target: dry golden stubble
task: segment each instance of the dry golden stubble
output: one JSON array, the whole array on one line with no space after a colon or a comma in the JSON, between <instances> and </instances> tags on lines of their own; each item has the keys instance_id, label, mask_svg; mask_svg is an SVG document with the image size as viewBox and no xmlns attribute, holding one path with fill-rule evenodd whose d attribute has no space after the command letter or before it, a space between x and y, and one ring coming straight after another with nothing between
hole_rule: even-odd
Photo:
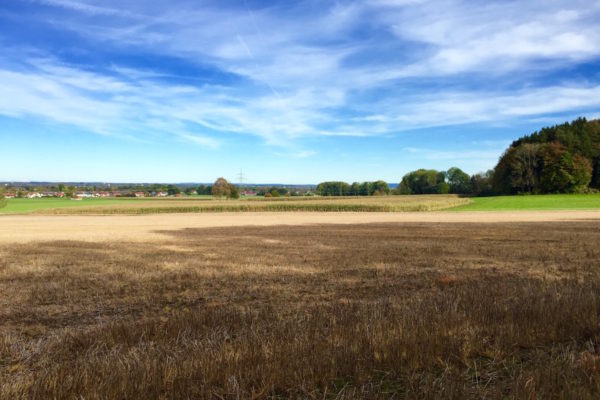
<instances>
[{"instance_id":1,"label":"dry golden stubble","mask_svg":"<svg viewBox=\"0 0 600 400\"><path fill-rule=\"evenodd\" d=\"M595 398L599 392L598 345L600 338L600 233L596 222L473 224L376 224L207 228L164 232L163 240L151 242L99 242L57 241L0 246L0 398L232 398L236 397L357 398L417 397L422 398L532 398Z\"/></svg>"}]
</instances>

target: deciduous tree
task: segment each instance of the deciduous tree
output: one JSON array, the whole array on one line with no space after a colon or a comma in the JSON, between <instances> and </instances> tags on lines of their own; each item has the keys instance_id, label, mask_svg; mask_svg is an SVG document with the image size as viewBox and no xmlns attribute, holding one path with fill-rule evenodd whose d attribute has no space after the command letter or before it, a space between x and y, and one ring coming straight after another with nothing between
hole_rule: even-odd
<instances>
[{"instance_id":1,"label":"deciduous tree","mask_svg":"<svg viewBox=\"0 0 600 400\"><path fill-rule=\"evenodd\" d=\"M222 198L223 197L229 197L231 194L231 186L228 181L224 178L220 176L214 183L212 187L211 192L214 197Z\"/></svg>"},{"instance_id":2,"label":"deciduous tree","mask_svg":"<svg viewBox=\"0 0 600 400\"><path fill-rule=\"evenodd\" d=\"M446 176L447 182L449 186L449 193L460 194L469 194L471 191L470 176L459 168L453 167L447 171Z\"/></svg>"},{"instance_id":3,"label":"deciduous tree","mask_svg":"<svg viewBox=\"0 0 600 400\"><path fill-rule=\"evenodd\" d=\"M413 171L405 175L400 183L398 192L401 194L427 194L448 193L449 188L445 181L445 172L441 171L420 169L419 170Z\"/></svg>"},{"instance_id":4,"label":"deciduous tree","mask_svg":"<svg viewBox=\"0 0 600 400\"><path fill-rule=\"evenodd\" d=\"M328 182L324 182L320 183L317 187L317 192L322 196L344 196L350 194L350 186L347 182L333 181Z\"/></svg>"},{"instance_id":5,"label":"deciduous tree","mask_svg":"<svg viewBox=\"0 0 600 400\"><path fill-rule=\"evenodd\" d=\"M574 192L582 190L589 185L592 173L592 167L590 161L578 154L573 155L567 150L565 146L558 142L553 142L548 144L544 147L543 158L543 170L541 175L540 184L541 191L546 193L557 192Z\"/></svg>"},{"instance_id":6,"label":"deciduous tree","mask_svg":"<svg viewBox=\"0 0 600 400\"><path fill-rule=\"evenodd\" d=\"M212 195L219 198L223 197L236 199L239 198L239 193L238 189L234 185L229 183L224 177L219 177L214 183L211 189Z\"/></svg>"},{"instance_id":7,"label":"deciduous tree","mask_svg":"<svg viewBox=\"0 0 600 400\"><path fill-rule=\"evenodd\" d=\"M390 193L390 189L388 184L384 181L383 180L379 180L375 182L374 182L372 186L372 190L373 190L371 194L374 195L375 193L379 193L381 195L386 195Z\"/></svg>"},{"instance_id":8,"label":"deciduous tree","mask_svg":"<svg viewBox=\"0 0 600 400\"><path fill-rule=\"evenodd\" d=\"M494 170L489 170L483 174L483 172L475 174L471 176L470 183L471 188L470 191L472 195L479 196L493 196L494 192L492 184Z\"/></svg>"}]
</instances>

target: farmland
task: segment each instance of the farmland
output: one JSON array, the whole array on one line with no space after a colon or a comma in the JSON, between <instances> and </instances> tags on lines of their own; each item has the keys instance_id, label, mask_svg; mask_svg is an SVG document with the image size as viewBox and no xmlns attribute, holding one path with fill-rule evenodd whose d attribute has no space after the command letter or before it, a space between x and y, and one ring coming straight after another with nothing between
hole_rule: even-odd
<instances>
[{"instance_id":1,"label":"farmland","mask_svg":"<svg viewBox=\"0 0 600 400\"><path fill-rule=\"evenodd\" d=\"M551 195L540 195L506 196L482 197L471 198L472 202L452 209L454 211L501 211L524 210L571 210L600 209L600 194L553 194Z\"/></svg>"},{"instance_id":2,"label":"farmland","mask_svg":"<svg viewBox=\"0 0 600 400\"><path fill-rule=\"evenodd\" d=\"M6 208L0 209L0 213L75 214L83 215L88 214L141 214L174 213L270 211L356 211L377 212L412 211L431 211L444 209L470 203L469 199L451 195L426 195L424 196L392 196L370 197L295 197L270 199L261 197L236 200L222 200L203 197L154 199L148 198L134 199L84 199L80 201L72 201L68 199L10 199Z\"/></svg>"},{"instance_id":3,"label":"farmland","mask_svg":"<svg viewBox=\"0 0 600 400\"><path fill-rule=\"evenodd\" d=\"M0 0L0 129L3 149L0 159L0 400L510 400L600 400L600 1L427 1L423 0L271 1Z\"/></svg>"},{"instance_id":4,"label":"farmland","mask_svg":"<svg viewBox=\"0 0 600 400\"><path fill-rule=\"evenodd\" d=\"M418 223L323 224L186 228L165 230L148 240L48 240L17 243L6 237L0 245L0 398L392 398L597 398L600 393L600 298L600 233L597 220L572 222ZM63 226L88 216L19 216L20 220L44 218ZM157 218L161 216L101 216L93 218Z\"/></svg>"},{"instance_id":5,"label":"farmland","mask_svg":"<svg viewBox=\"0 0 600 400\"><path fill-rule=\"evenodd\" d=\"M246 212L293 212L297 211L318 212L399 212L448 210L457 211L581 210L589 210L600 209L600 194L564 194L560 195L476 197L470 198L459 197L455 195L441 195L358 197L292 197L272 198L254 197L235 200L224 200L214 199L209 196L203 197L171 198L158 199L154 198L126 198L84 199L80 201L72 201L68 199L10 199L6 208L0 208L0 214L21 214L92 215L121 214L127 215L175 213Z\"/></svg>"},{"instance_id":6,"label":"farmland","mask_svg":"<svg viewBox=\"0 0 600 400\"><path fill-rule=\"evenodd\" d=\"M49 199L11 199L0 220L0 399L27 398L323 398L327 399L398 398L597 398L600 394L600 241L598 195L526 196L468 199L450 195L257 199L221 200L206 198L53 200Z\"/></svg>"},{"instance_id":7,"label":"farmland","mask_svg":"<svg viewBox=\"0 0 600 400\"><path fill-rule=\"evenodd\" d=\"M123 204L124 203L132 200L110 199L87 199L79 201L73 201L69 199L59 198L45 198L37 199L18 198L14 199L8 199L6 207L0 209L0 213L8 214L29 213L42 212L46 210L52 210L62 208L89 207L90 205L97 206L103 206Z\"/></svg>"}]
</instances>

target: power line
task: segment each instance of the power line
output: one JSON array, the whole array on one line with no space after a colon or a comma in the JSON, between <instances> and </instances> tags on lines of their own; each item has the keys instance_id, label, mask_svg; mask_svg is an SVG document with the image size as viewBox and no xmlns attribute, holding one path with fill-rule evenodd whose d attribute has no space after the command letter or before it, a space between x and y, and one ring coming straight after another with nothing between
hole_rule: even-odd
<instances>
[{"instance_id":1,"label":"power line","mask_svg":"<svg viewBox=\"0 0 600 400\"><path fill-rule=\"evenodd\" d=\"M245 180L245 176L242 170L241 168L239 174L237 174L237 178L240 186L242 186Z\"/></svg>"}]
</instances>

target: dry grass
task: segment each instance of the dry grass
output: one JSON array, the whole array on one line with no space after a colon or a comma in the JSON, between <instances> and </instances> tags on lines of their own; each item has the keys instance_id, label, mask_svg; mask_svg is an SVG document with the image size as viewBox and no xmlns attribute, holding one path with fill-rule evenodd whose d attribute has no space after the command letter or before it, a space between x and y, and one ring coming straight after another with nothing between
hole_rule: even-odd
<instances>
[{"instance_id":1,"label":"dry grass","mask_svg":"<svg viewBox=\"0 0 600 400\"><path fill-rule=\"evenodd\" d=\"M180 230L158 243L92 243L61 241L0 246L0 398L33 398L439 398L598 398L600 392L600 233L597 222L497 224L395 224L209 228Z\"/></svg>"},{"instance_id":2,"label":"dry grass","mask_svg":"<svg viewBox=\"0 0 600 400\"><path fill-rule=\"evenodd\" d=\"M42 209L35 212L39 214L69 214L73 215L106 214L140 214L173 213L228 212L288 212L295 211L318 212L382 212L435 211L468 204L473 201L466 198L460 198L455 195L425 195L421 196L334 197L247 198L235 200L201 199L154 199L132 200L112 205L90 206L82 206L66 208Z\"/></svg>"}]
</instances>

